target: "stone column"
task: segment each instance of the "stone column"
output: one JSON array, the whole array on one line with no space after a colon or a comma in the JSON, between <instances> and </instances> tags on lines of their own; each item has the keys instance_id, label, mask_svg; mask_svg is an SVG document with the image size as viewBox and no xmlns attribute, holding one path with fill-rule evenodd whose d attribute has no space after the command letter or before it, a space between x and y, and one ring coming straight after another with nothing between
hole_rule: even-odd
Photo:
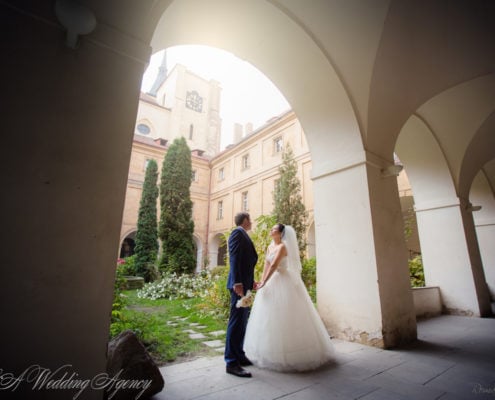
<instances>
[{"instance_id":1,"label":"stone column","mask_svg":"<svg viewBox=\"0 0 495 400\"><path fill-rule=\"evenodd\" d=\"M116 264L119 250L119 235L141 77L150 52L148 46L100 22L94 34L80 39L76 49L65 46L65 33L57 22L53 8L54 1L22 11L30 6L26 3L13 7L0 4L0 22L6 34L0 37L2 53L2 124L4 133L0 160L3 173L1 208L3 212L2 239L3 256L0 278L2 285L0 307L2 317L1 370L18 376L30 367L38 365L51 371L62 368L79 379L90 379L106 371L106 357ZM17 393L20 398L72 398L76 392L69 390L35 391L25 381ZM78 398L101 399L104 392L87 390Z\"/></svg>"},{"instance_id":2,"label":"stone column","mask_svg":"<svg viewBox=\"0 0 495 400\"><path fill-rule=\"evenodd\" d=\"M478 211L473 212L474 224L475 222L478 243L481 254L486 281L491 295L492 300L495 300L495 208L495 199L490 185L483 172L479 172L473 181L469 195L471 203L475 206L482 206Z\"/></svg>"},{"instance_id":3,"label":"stone column","mask_svg":"<svg viewBox=\"0 0 495 400\"><path fill-rule=\"evenodd\" d=\"M381 177L380 159L372 162L361 162L333 171L316 171L313 175L315 207L317 276L318 309L331 334L337 337L380 347L388 348L416 339L416 323L407 263L407 253L404 239L403 222L395 176Z\"/></svg>"},{"instance_id":4,"label":"stone column","mask_svg":"<svg viewBox=\"0 0 495 400\"><path fill-rule=\"evenodd\" d=\"M466 211L466 204L461 203L457 198L449 201L442 201L418 204L415 206L423 260L425 272L425 281L428 286L439 286L445 312L462 315L485 316L490 314L490 304L473 222L472 213Z\"/></svg>"},{"instance_id":5,"label":"stone column","mask_svg":"<svg viewBox=\"0 0 495 400\"><path fill-rule=\"evenodd\" d=\"M495 245L494 247L495 239L495 218L487 220L476 221L476 231L484 269L485 276L492 300L495 300Z\"/></svg>"}]
</instances>

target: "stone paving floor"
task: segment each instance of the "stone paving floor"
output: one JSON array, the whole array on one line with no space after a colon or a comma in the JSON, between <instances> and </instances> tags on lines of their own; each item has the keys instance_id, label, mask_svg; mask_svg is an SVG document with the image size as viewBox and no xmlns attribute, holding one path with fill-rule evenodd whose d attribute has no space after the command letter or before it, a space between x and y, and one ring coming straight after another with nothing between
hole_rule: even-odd
<instances>
[{"instance_id":1,"label":"stone paving floor","mask_svg":"<svg viewBox=\"0 0 495 400\"><path fill-rule=\"evenodd\" d=\"M248 368L253 374L253 378L240 378L226 374L222 355L161 367L165 382L165 389L152 400L184 400L188 399L215 400L229 399L268 400L280 399L289 400L357 399L370 400L435 399L448 400L471 399L495 399L495 319L452 316L442 316L418 322L418 342L400 349L384 350L334 339L337 356L334 363L315 371L303 373L281 373L260 369L253 366Z\"/></svg>"},{"instance_id":2,"label":"stone paving floor","mask_svg":"<svg viewBox=\"0 0 495 400\"><path fill-rule=\"evenodd\" d=\"M210 331L204 330L208 327L198 324L200 323L189 323L188 326L189 329L185 329L183 332L189 335L189 338L196 340L201 340L204 345L209 347L213 349L218 352L223 354L224 350L225 343L223 339L226 333L226 330ZM175 322L173 317L172 320L168 322L169 325L176 326L179 324ZM184 322L188 317L179 319Z\"/></svg>"}]
</instances>

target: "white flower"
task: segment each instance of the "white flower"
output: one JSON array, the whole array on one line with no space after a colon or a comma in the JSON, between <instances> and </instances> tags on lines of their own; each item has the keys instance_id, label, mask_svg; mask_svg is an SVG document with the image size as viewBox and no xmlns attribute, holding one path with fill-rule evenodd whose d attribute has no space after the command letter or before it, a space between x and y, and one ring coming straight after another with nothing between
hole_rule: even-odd
<instances>
[{"instance_id":1,"label":"white flower","mask_svg":"<svg viewBox=\"0 0 495 400\"><path fill-rule=\"evenodd\" d=\"M237 302L236 305L237 308L246 307L251 307L253 303L253 299L252 292L249 290L248 290L245 296L241 297Z\"/></svg>"}]
</instances>

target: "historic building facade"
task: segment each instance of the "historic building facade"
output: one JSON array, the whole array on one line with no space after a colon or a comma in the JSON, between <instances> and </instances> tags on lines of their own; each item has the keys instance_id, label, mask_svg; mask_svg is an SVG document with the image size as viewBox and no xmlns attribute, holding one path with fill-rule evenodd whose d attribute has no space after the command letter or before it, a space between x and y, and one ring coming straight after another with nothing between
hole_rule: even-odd
<instances>
[{"instance_id":1,"label":"historic building facade","mask_svg":"<svg viewBox=\"0 0 495 400\"><path fill-rule=\"evenodd\" d=\"M290 145L298 166L298 177L301 184L301 196L308 212L307 253L309 257L315 256L315 235L311 173L311 156L302 127L293 111L288 111L271 119L253 132L252 124L236 125L234 133L234 143L219 153L220 131L219 106L221 89L217 81L207 81L178 64L166 75L165 56L160 71L152 88L149 93L141 93L130 164L121 233L120 258L133 254L139 206L147 163L151 158L156 161L160 169L169 144L176 137L185 137L191 149L193 176L190 190L193 203L194 237L196 248L197 270L224 264L226 252L222 239L223 234L233 227L235 213L247 210L255 221L258 216L270 214L273 209L273 191L277 179L284 149ZM410 255L420 252L413 207L413 197L406 174L403 170L398 178L402 209L411 226L411 233L408 239L408 248ZM188 96L194 92L194 104Z\"/></svg>"},{"instance_id":2,"label":"historic building facade","mask_svg":"<svg viewBox=\"0 0 495 400\"><path fill-rule=\"evenodd\" d=\"M288 144L292 149L297 163L302 197L309 215L310 228L308 232L308 255L314 256L314 228L312 222L313 203L310 177L311 161L309 152L302 129L294 113L290 111L280 116L272 119L265 125L244 137L240 141L213 157L208 156L203 150L193 150L191 155L193 174L191 186L191 198L193 202L194 238L197 249L197 270L207 264L211 267L222 263L224 255L221 248L221 236L233 226L234 215L240 211L248 211L254 219L260 215L272 213L273 205L273 191L284 149ZM126 249L133 248L136 231L139 206L147 163L153 158L161 167L169 142L162 138L151 138L136 133L133 143L121 233L121 257L132 253L126 253Z\"/></svg>"}]
</instances>

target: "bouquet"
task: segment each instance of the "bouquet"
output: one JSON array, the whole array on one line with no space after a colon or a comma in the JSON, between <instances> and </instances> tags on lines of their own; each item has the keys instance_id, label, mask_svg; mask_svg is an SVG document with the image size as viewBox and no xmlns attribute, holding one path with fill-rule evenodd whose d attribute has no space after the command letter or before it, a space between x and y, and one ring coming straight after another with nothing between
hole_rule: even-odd
<instances>
[{"instance_id":1,"label":"bouquet","mask_svg":"<svg viewBox=\"0 0 495 400\"><path fill-rule=\"evenodd\" d=\"M245 296L242 297L237 301L236 306L237 308L246 307L251 307L253 303L253 297L254 297L251 291L252 290L248 290Z\"/></svg>"}]
</instances>

